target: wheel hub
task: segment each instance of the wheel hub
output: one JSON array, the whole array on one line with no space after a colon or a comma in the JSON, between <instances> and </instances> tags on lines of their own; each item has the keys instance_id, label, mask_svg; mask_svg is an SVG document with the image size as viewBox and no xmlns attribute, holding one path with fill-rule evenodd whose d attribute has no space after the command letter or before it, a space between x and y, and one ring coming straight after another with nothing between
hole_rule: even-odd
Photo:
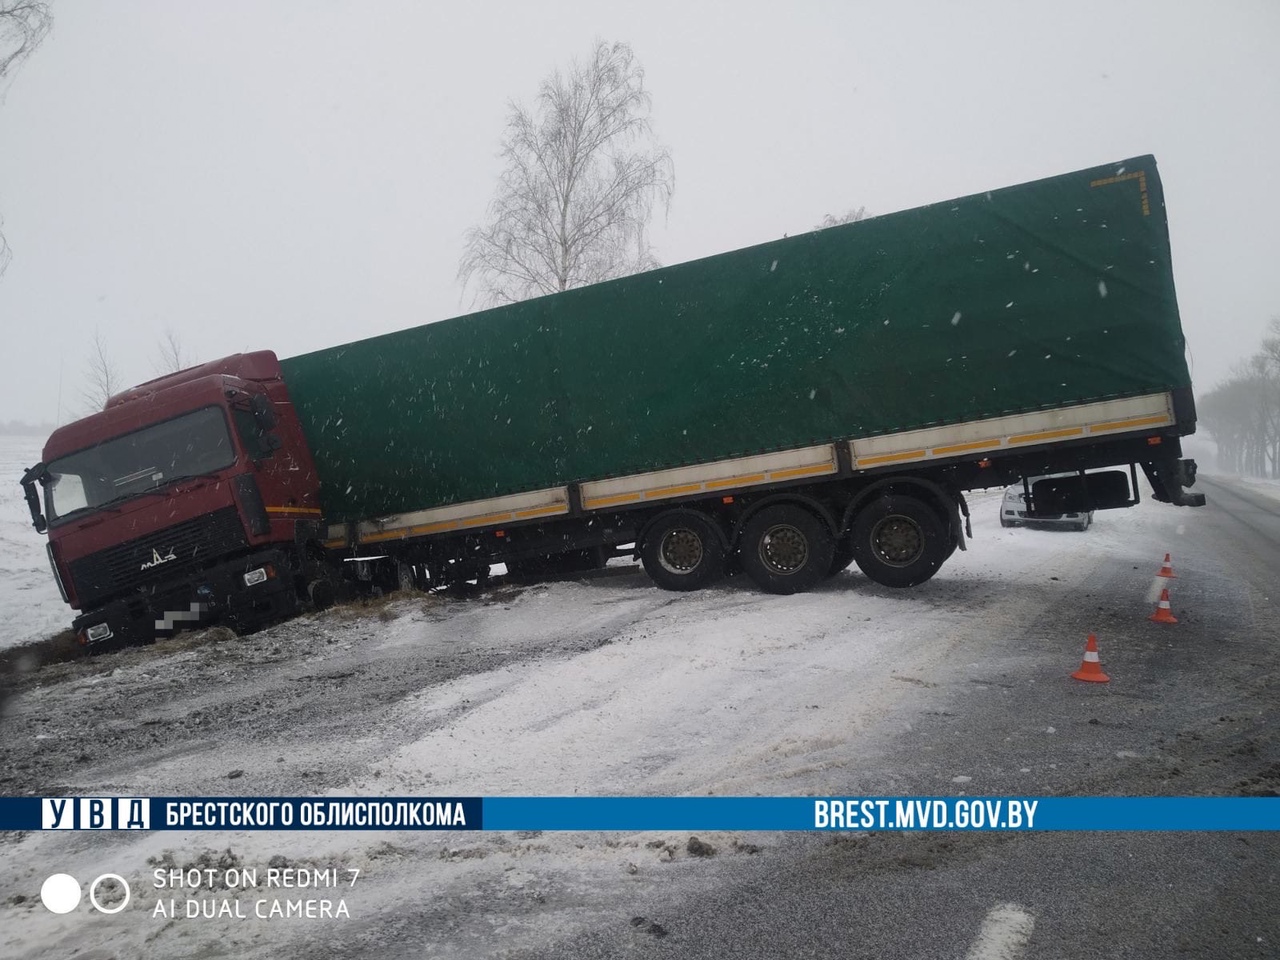
<instances>
[{"instance_id":1,"label":"wheel hub","mask_svg":"<svg viewBox=\"0 0 1280 960\"><path fill-rule=\"evenodd\" d=\"M788 524L780 524L769 528L759 542L759 556L765 567L776 574L785 575L793 574L805 567L809 557L809 547L808 540L800 530Z\"/></svg>"},{"instance_id":2,"label":"wheel hub","mask_svg":"<svg viewBox=\"0 0 1280 960\"><path fill-rule=\"evenodd\" d=\"M677 528L669 531L663 538L659 551L659 560L664 569L674 574L686 574L696 569L702 561L704 553L702 539L693 530L686 528Z\"/></svg>"},{"instance_id":3,"label":"wheel hub","mask_svg":"<svg viewBox=\"0 0 1280 960\"><path fill-rule=\"evenodd\" d=\"M876 554L884 563L894 566L907 566L919 559L924 550L924 538L922 530L916 522L905 516L897 515L883 518L874 528L871 535L871 544Z\"/></svg>"}]
</instances>

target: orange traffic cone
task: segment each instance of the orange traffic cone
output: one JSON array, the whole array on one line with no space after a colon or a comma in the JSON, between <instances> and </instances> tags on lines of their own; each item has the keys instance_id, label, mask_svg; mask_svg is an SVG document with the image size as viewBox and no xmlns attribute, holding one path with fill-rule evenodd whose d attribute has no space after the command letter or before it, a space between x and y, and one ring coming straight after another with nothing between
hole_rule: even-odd
<instances>
[{"instance_id":1,"label":"orange traffic cone","mask_svg":"<svg viewBox=\"0 0 1280 960\"><path fill-rule=\"evenodd\" d=\"M1164 623L1175 624L1179 621L1172 615L1169 600L1169 592L1167 588L1163 588L1161 594L1156 610L1148 619L1157 623Z\"/></svg>"},{"instance_id":2,"label":"orange traffic cone","mask_svg":"<svg viewBox=\"0 0 1280 960\"><path fill-rule=\"evenodd\" d=\"M1163 565L1156 576L1160 578L1171 579L1177 578L1171 566L1171 559L1170 554L1166 553L1164 559Z\"/></svg>"},{"instance_id":3,"label":"orange traffic cone","mask_svg":"<svg viewBox=\"0 0 1280 960\"><path fill-rule=\"evenodd\" d=\"M1077 671L1071 674L1072 678L1083 681L1092 682L1108 682L1111 678L1101 670L1096 638L1094 634L1089 634L1087 639L1086 648L1081 666Z\"/></svg>"}]
</instances>

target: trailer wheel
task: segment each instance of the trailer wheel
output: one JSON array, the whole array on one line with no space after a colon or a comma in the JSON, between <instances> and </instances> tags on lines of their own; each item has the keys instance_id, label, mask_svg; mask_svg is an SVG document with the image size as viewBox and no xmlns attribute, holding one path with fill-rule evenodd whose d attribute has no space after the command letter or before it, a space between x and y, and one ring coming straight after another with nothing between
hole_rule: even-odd
<instances>
[{"instance_id":1,"label":"trailer wheel","mask_svg":"<svg viewBox=\"0 0 1280 960\"><path fill-rule=\"evenodd\" d=\"M888 495L871 502L856 515L851 539L857 564L870 579L889 587L909 587L924 583L933 576L955 547L948 536L946 526L931 506L910 496Z\"/></svg>"},{"instance_id":2,"label":"trailer wheel","mask_svg":"<svg viewBox=\"0 0 1280 960\"><path fill-rule=\"evenodd\" d=\"M854 551L852 538L849 534L835 539L832 561L827 576L834 576L848 568L854 562Z\"/></svg>"},{"instance_id":3,"label":"trailer wheel","mask_svg":"<svg viewBox=\"0 0 1280 960\"><path fill-rule=\"evenodd\" d=\"M827 526L810 512L796 505L781 504L761 510L748 521L742 533L740 555L744 569L755 583L765 591L780 594L790 594L807 591L829 575L832 569L835 544Z\"/></svg>"},{"instance_id":4,"label":"trailer wheel","mask_svg":"<svg viewBox=\"0 0 1280 960\"><path fill-rule=\"evenodd\" d=\"M724 574L725 560L721 539L709 520L690 510L658 518L646 533L640 551L642 563L647 574L660 588L677 591L690 591L700 589L721 578Z\"/></svg>"}]
</instances>

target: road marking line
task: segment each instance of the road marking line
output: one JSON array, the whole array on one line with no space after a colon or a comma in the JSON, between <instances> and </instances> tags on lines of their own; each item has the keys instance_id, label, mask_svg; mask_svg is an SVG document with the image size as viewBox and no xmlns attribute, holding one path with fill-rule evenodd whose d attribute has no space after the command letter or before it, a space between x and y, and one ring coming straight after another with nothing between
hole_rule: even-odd
<instances>
[{"instance_id":1,"label":"road marking line","mask_svg":"<svg viewBox=\"0 0 1280 960\"><path fill-rule=\"evenodd\" d=\"M1024 955L1034 926L1034 917L1018 904L1004 903L995 906L987 913L976 938L965 955L966 960L1017 960Z\"/></svg>"}]
</instances>

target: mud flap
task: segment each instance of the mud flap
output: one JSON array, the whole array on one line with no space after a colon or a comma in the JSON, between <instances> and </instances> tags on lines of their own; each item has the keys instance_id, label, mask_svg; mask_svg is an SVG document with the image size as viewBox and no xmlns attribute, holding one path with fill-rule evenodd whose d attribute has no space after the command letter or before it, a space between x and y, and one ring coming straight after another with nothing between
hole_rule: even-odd
<instances>
[{"instance_id":1,"label":"mud flap","mask_svg":"<svg viewBox=\"0 0 1280 960\"><path fill-rule=\"evenodd\" d=\"M955 517L957 533L956 538L959 549L963 551L968 549L964 540L973 538L970 514L964 494L955 490L954 495L959 511L964 516L963 534L960 533L959 516Z\"/></svg>"}]
</instances>

